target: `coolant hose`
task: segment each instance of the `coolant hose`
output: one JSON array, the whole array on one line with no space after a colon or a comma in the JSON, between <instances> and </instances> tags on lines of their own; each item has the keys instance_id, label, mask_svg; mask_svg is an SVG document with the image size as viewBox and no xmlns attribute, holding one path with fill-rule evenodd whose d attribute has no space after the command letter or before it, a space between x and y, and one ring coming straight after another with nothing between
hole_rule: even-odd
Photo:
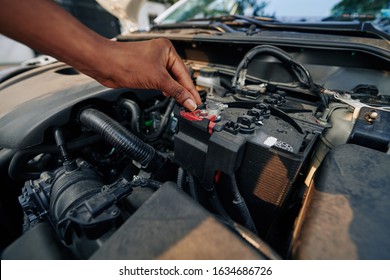
<instances>
[{"instance_id":1,"label":"coolant hose","mask_svg":"<svg viewBox=\"0 0 390 280\"><path fill-rule=\"evenodd\" d=\"M82 111L79 118L82 124L85 126L101 135L105 140L113 146L120 152L126 155L132 159L138 162L149 171L153 172L158 170L164 162L164 158L156 152L154 148L144 142L120 124L105 114L95 109L89 108Z\"/></svg>"}]
</instances>

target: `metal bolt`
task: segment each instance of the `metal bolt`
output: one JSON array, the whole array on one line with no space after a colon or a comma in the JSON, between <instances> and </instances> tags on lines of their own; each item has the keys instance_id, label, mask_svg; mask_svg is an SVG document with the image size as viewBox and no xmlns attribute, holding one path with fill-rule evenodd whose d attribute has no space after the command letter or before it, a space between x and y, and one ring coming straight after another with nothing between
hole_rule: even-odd
<instances>
[{"instance_id":1,"label":"metal bolt","mask_svg":"<svg viewBox=\"0 0 390 280\"><path fill-rule=\"evenodd\" d=\"M374 111L369 114L372 119L376 119L378 117L378 113L375 111Z\"/></svg>"},{"instance_id":2,"label":"metal bolt","mask_svg":"<svg viewBox=\"0 0 390 280\"><path fill-rule=\"evenodd\" d=\"M200 109L199 116L203 117L207 117L208 115L208 111L204 109L202 109L201 111Z\"/></svg>"},{"instance_id":3,"label":"metal bolt","mask_svg":"<svg viewBox=\"0 0 390 280\"><path fill-rule=\"evenodd\" d=\"M373 110L374 111L368 112L365 116L365 120L371 124L376 120L379 114L377 113L379 112L377 112Z\"/></svg>"},{"instance_id":4,"label":"metal bolt","mask_svg":"<svg viewBox=\"0 0 390 280\"><path fill-rule=\"evenodd\" d=\"M42 172L40 176L40 177L45 183L49 184L51 183L53 179L52 175L48 172L44 171L46 172Z\"/></svg>"}]
</instances>

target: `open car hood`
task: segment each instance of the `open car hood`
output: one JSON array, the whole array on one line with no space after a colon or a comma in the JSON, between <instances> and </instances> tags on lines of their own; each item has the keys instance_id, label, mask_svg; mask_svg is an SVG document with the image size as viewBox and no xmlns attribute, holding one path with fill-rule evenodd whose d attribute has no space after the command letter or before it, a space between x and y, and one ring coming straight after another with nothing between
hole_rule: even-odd
<instances>
[{"instance_id":1,"label":"open car hood","mask_svg":"<svg viewBox=\"0 0 390 280\"><path fill-rule=\"evenodd\" d=\"M99 4L111 14L121 20L125 21L129 23L129 25L133 25L133 30L137 29L137 25L139 12L141 7L147 0L96 0Z\"/></svg>"},{"instance_id":2,"label":"open car hood","mask_svg":"<svg viewBox=\"0 0 390 280\"><path fill-rule=\"evenodd\" d=\"M125 88L117 89L106 88L91 78L60 62L30 68L7 75L0 84L0 169L2 188L0 215L2 224L1 259L45 259L166 260L279 259L317 260L366 259L371 260L390 259L390 203L390 51L387 36L354 24L330 26L328 31L321 26L304 23L289 25L236 15L154 26L149 32L134 32L117 37L117 41L132 42L163 37L169 39L182 59L203 102L194 112L188 112L172 98L166 98L161 91ZM130 1L117 1L113 7L131 9ZM134 65L134 71L140 71L145 65Z\"/></svg>"}]
</instances>

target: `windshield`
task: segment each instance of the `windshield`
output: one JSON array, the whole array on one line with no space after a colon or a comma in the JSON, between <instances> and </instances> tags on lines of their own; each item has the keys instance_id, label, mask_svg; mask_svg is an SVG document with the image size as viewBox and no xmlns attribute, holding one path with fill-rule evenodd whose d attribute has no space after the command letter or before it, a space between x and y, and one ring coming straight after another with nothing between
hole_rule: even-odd
<instances>
[{"instance_id":1,"label":"windshield","mask_svg":"<svg viewBox=\"0 0 390 280\"><path fill-rule=\"evenodd\" d=\"M180 0L162 15L156 19L156 23L174 23L192 19L207 18L224 15L239 15L261 17L268 17L283 22L303 22L336 21L371 21L377 19L389 19L390 1L386 0L315 0L268 0L264 1L254 0L241 0L237 1L231 0Z\"/></svg>"},{"instance_id":2,"label":"windshield","mask_svg":"<svg viewBox=\"0 0 390 280\"><path fill-rule=\"evenodd\" d=\"M186 1L181 1L183 2L178 8L174 10L164 18L163 23L171 23L183 21L190 19L206 18L210 17L236 13L236 8L237 6L236 1L232 0L190 0Z\"/></svg>"}]
</instances>

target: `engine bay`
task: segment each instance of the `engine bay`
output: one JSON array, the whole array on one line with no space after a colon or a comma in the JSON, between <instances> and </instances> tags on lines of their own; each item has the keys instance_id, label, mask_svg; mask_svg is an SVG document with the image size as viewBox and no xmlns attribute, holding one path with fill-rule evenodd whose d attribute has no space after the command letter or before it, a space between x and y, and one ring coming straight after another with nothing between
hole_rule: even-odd
<instances>
[{"instance_id":1,"label":"engine bay","mask_svg":"<svg viewBox=\"0 0 390 280\"><path fill-rule=\"evenodd\" d=\"M388 169L390 165L390 87L388 59L365 52L310 49L306 51L298 47L278 47L271 45L228 45L222 51L218 44L198 43L176 40L175 45L184 59L202 99L202 105L191 113L160 92L128 89L108 89L64 64L56 63L20 74L0 84L1 99L12 93L20 94L0 105L0 171L4 180L1 212L5 233L2 243L2 258L63 259L231 258L290 259L363 258L373 259L389 257L389 220L387 216L390 180ZM329 215L323 192L331 202L340 196L352 207L337 208ZM363 57L359 65L352 56L333 64L347 52ZM347 215L345 208L351 209L353 218L335 222L332 217ZM364 207L367 191L374 197L370 202L371 213ZM348 156L348 160L335 171L330 170ZM367 220L374 233L364 234ZM338 182L343 182L343 195L339 193ZM354 178L363 185L351 181L342 181L346 178ZM354 219L360 219L358 225L350 228ZM336 54L331 61L326 61L331 52ZM332 234L346 237L338 240ZM330 219L316 223L328 215ZM371 171L367 177L362 170ZM332 184L324 178L333 178ZM374 159L371 166L364 165Z\"/></svg>"}]
</instances>

